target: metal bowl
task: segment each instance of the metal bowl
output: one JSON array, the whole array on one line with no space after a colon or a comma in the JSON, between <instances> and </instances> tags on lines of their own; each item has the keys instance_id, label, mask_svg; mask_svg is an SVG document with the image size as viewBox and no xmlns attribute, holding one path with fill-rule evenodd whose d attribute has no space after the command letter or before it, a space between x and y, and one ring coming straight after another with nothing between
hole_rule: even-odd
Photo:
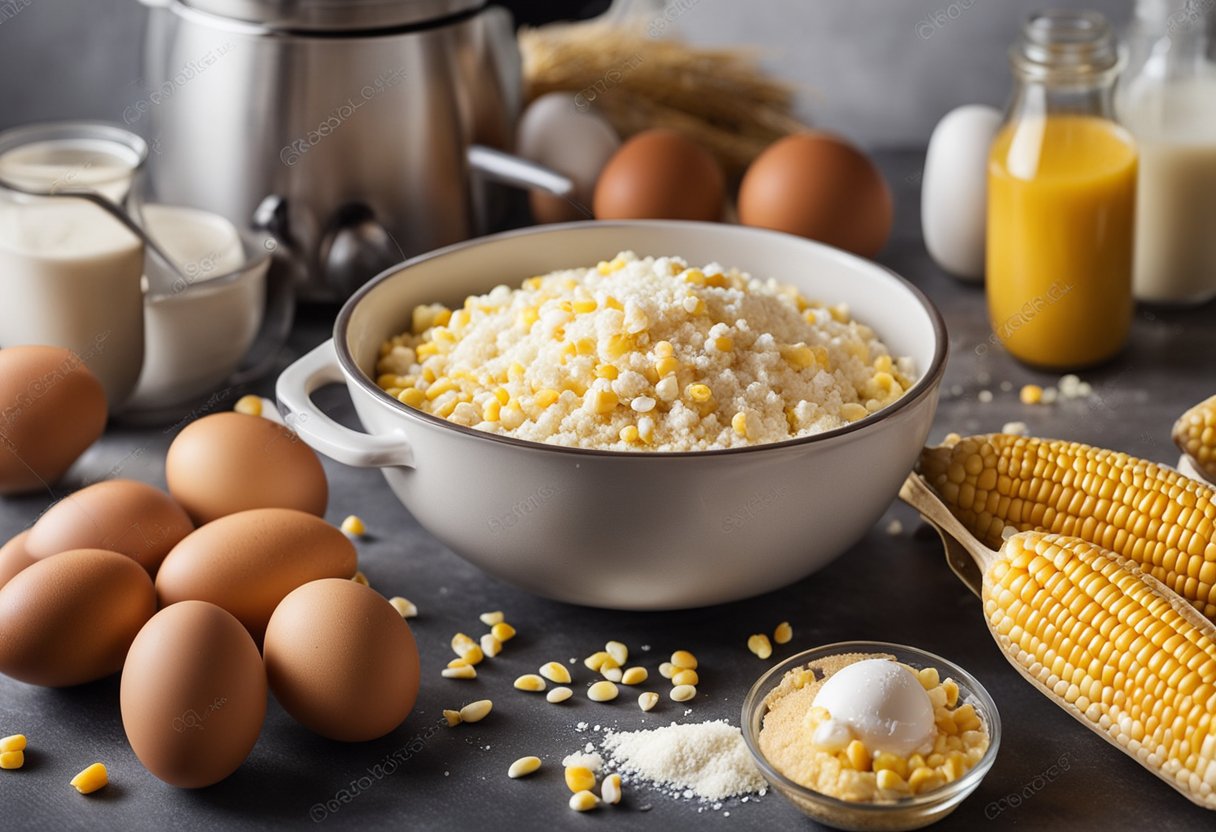
<instances>
[{"instance_id":1,"label":"metal bowl","mask_svg":"<svg viewBox=\"0 0 1216 832\"><path fill-rule=\"evenodd\" d=\"M381 468L392 490L428 532L483 570L538 594L573 603L620 609L666 609L702 606L748 597L789 584L825 566L865 534L894 498L931 428L948 342L940 315L920 291L882 266L812 241L754 228L707 223L642 221L553 225L476 239L411 260L374 278L343 306L332 339L297 361L278 379L277 396L291 424L311 447L347 465ZM413 307L424 302L455 303L500 284L517 285L528 276L611 258L624 249L643 255L677 255L695 263L718 262L793 285L808 297L847 304L858 319L873 327L895 355L911 355L921 376L903 398L863 420L814 436L752 447L689 453L627 453L570 448L506 438L453 424L400 403L376 387L374 369L382 341L408 328ZM328 418L309 399L316 388L344 381L367 433L348 430Z\"/></svg>"}]
</instances>

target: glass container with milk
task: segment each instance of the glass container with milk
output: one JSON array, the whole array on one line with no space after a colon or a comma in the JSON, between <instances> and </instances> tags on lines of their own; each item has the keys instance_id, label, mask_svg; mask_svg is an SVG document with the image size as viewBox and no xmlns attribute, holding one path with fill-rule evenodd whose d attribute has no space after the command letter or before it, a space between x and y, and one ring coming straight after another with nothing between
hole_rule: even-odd
<instances>
[{"instance_id":1,"label":"glass container with milk","mask_svg":"<svg viewBox=\"0 0 1216 832\"><path fill-rule=\"evenodd\" d=\"M0 136L0 184L0 211L0 347L21 344L51 344L73 350L103 383L111 410L125 400L136 387L144 354L142 273L144 264L143 241L99 205L80 198L30 195L92 192L120 206L126 199L148 152L140 137L107 125L82 122L62 122L13 129Z\"/></svg>"},{"instance_id":2,"label":"glass container with milk","mask_svg":"<svg viewBox=\"0 0 1216 832\"><path fill-rule=\"evenodd\" d=\"M1168 304L1197 304L1216 297L1216 0L1137 0L1135 17L1127 33L1128 65L1119 88L1117 107L1120 119L1136 137L1140 152L1133 291L1140 301Z\"/></svg>"}]
</instances>

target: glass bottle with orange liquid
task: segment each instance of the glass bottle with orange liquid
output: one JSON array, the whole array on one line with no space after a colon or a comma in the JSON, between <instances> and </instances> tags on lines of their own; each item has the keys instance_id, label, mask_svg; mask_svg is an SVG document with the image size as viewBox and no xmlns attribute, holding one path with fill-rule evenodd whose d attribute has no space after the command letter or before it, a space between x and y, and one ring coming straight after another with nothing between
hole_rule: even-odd
<instances>
[{"instance_id":1,"label":"glass bottle with orange liquid","mask_svg":"<svg viewBox=\"0 0 1216 832\"><path fill-rule=\"evenodd\" d=\"M1102 16L1094 12L1054 10L1032 14L1010 56L1016 85L1005 121L993 143L989 156L986 284L990 319L995 335L1012 355L1028 364L1050 369L1076 369L1100 363L1118 354L1129 333L1133 310L1132 277L1137 166L1137 150L1131 135L1112 120L1112 91L1120 63L1112 29Z\"/></svg>"}]
</instances>

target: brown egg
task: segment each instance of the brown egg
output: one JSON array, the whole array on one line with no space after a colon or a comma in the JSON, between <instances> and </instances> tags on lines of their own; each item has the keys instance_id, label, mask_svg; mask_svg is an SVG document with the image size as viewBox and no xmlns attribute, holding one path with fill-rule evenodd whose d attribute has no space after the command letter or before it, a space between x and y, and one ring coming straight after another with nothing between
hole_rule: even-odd
<instances>
[{"instance_id":1,"label":"brown egg","mask_svg":"<svg viewBox=\"0 0 1216 832\"><path fill-rule=\"evenodd\" d=\"M779 230L816 240L867 257L872 257L882 248L889 236L893 219L893 207L890 189L869 157L841 138L824 133L804 133L789 136L776 142L755 159L743 177L738 198L738 215L742 224Z\"/></svg>"},{"instance_id":2,"label":"brown egg","mask_svg":"<svg viewBox=\"0 0 1216 832\"><path fill-rule=\"evenodd\" d=\"M280 601L298 586L322 578L351 578L358 567L355 547L339 529L308 513L287 509L255 509L223 517L205 525L184 538L165 558L156 577L156 590L162 607L189 599L212 602L236 616L260 645L268 621Z\"/></svg>"},{"instance_id":3,"label":"brown egg","mask_svg":"<svg viewBox=\"0 0 1216 832\"><path fill-rule=\"evenodd\" d=\"M35 559L30 555L26 547L29 534L29 529L15 536L0 548L0 589L14 576L28 566L34 563Z\"/></svg>"},{"instance_id":4,"label":"brown egg","mask_svg":"<svg viewBox=\"0 0 1216 832\"><path fill-rule=\"evenodd\" d=\"M411 630L399 613L377 592L353 581L329 579L308 583L289 594L276 609L267 630L264 652L267 675L272 691L288 713L311 730L330 739L352 742L376 739L397 728L412 710L419 690L420 667L417 649Z\"/></svg>"},{"instance_id":5,"label":"brown egg","mask_svg":"<svg viewBox=\"0 0 1216 832\"><path fill-rule=\"evenodd\" d=\"M267 681L260 653L244 627L233 616L217 606L199 601L184 601L161 610L141 630L131 646L122 672L120 699L122 722L131 748L148 771L166 783L183 788L198 788L215 784L232 774L247 758L262 730L267 702Z\"/></svg>"},{"instance_id":6,"label":"brown egg","mask_svg":"<svg viewBox=\"0 0 1216 832\"><path fill-rule=\"evenodd\" d=\"M0 495L21 493L45 488L59 480L72 464L104 431L107 415L106 397L100 382L75 354L65 349L43 346L15 346L0 350Z\"/></svg>"},{"instance_id":7,"label":"brown egg","mask_svg":"<svg viewBox=\"0 0 1216 832\"><path fill-rule=\"evenodd\" d=\"M292 508L323 517L327 505L328 493L325 473L315 453L291 430L268 419L235 412L225 412L204 417L185 427L170 446L165 464L169 491L199 525L229 514L256 508Z\"/></svg>"},{"instance_id":8,"label":"brown egg","mask_svg":"<svg viewBox=\"0 0 1216 832\"><path fill-rule=\"evenodd\" d=\"M95 548L118 552L132 558L153 575L169 551L195 528L187 514L169 495L147 484L130 480L111 480L89 486L66 497L42 515L32 528L25 546L32 557L42 559L70 549Z\"/></svg>"},{"instance_id":9,"label":"brown egg","mask_svg":"<svg viewBox=\"0 0 1216 832\"><path fill-rule=\"evenodd\" d=\"M721 216L725 185L722 171L715 159L707 150L673 130L655 129L642 132L629 139L610 159L601 172L594 193L594 212L597 219L641 219L645 218L717 221Z\"/></svg>"},{"instance_id":10,"label":"brown egg","mask_svg":"<svg viewBox=\"0 0 1216 832\"><path fill-rule=\"evenodd\" d=\"M146 571L128 556L102 550L86 549L61 553L26 567L0 589L0 672L27 683L53 687L76 685L99 679L121 670L128 648L140 629L156 611L155 589Z\"/></svg>"}]
</instances>

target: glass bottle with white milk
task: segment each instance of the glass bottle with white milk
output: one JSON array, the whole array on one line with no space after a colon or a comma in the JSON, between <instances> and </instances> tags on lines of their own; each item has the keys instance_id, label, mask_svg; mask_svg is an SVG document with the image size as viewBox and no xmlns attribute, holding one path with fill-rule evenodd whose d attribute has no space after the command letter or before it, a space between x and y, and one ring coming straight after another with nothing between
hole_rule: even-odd
<instances>
[{"instance_id":1,"label":"glass bottle with white milk","mask_svg":"<svg viewBox=\"0 0 1216 832\"><path fill-rule=\"evenodd\" d=\"M1128 62L1118 94L1118 115L1135 136L1140 150L1133 287L1137 300L1163 304L1198 304L1216 297L1216 0L1138 0L1135 17L1127 36Z\"/></svg>"}]
</instances>

